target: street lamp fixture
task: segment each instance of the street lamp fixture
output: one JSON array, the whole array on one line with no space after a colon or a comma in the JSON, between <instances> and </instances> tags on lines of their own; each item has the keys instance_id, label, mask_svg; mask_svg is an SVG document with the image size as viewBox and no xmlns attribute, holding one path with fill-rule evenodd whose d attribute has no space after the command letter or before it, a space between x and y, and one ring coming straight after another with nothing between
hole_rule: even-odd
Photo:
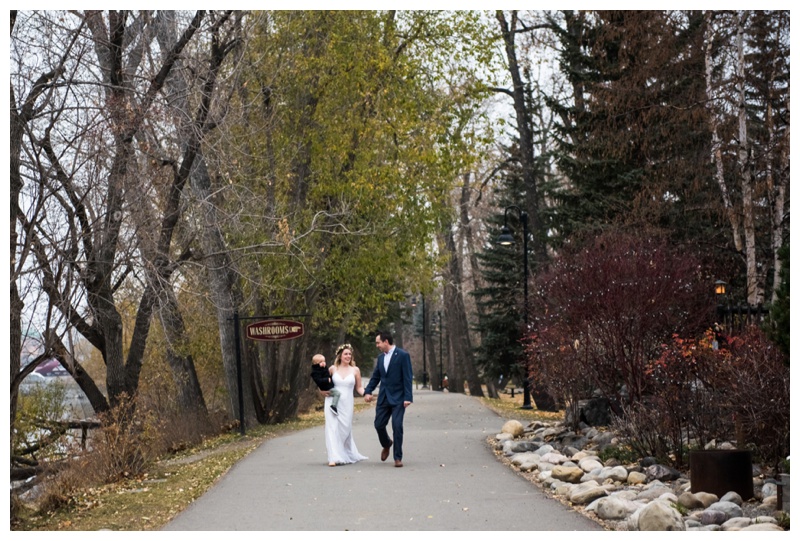
<instances>
[{"instance_id":1,"label":"street lamp fixture","mask_svg":"<svg viewBox=\"0 0 800 541\"><path fill-rule=\"evenodd\" d=\"M503 229L502 227L501 233L497 241L499 245L506 246L512 246L514 243L514 239L508 226L504 224Z\"/></svg>"},{"instance_id":2,"label":"street lamp fixture","mask_svg":"<svg viewBox=\"0 0 800 541\"><path fill-rule=\"evenodd\" d=\"M513 205L505 208L504 213L504 224L501 233L497 239L498 244L505 246L510 246L514 244L514 239L508 226L508 211L512 209L518 211L523 228L523 252L524 272L523 276L524 294L524 302L523 311L525 327L527 331L528 317L528 214L520 209L518 206ZM523 404L520 409L532 409L531 401L530 384L526 373L523 378Z\"/></svg>"},{"instance_id":3,"label":"street lamp fixture","mask_svg":"<svg viewBox=\"0 0 800 541\"><path fill-rule=\"evenodd\" d=\"M717 280L715 283L715 293L718 297L723 296L726 294L726 286L727 286L726 282L725 282L721 280Z\"/></svg>"}]
</instances>

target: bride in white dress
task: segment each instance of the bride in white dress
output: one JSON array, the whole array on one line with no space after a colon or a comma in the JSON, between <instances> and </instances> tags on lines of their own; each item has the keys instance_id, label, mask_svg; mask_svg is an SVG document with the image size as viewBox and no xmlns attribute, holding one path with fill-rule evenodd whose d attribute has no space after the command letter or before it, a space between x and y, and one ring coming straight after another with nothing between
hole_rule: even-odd
<instances>
[{"instance_id":1,"label":"bride in white dress","mask_svg":"<svg viewBox=\"0 0 800 541\"><path fill-rule=\"evenodd\" d=\"M354 409L354 388L363 396L364 392L359 368L355 365L352 348L348 343L337 348L335 363L329 368L335 388L341 393L337 407L338 415L334 414L330 407L332 398L328 396L325 400L324 408L325 416L325 436L329 466L354 463L369 458L359 453L352 435L352 424Z\"/></svg>"}]
</instances>

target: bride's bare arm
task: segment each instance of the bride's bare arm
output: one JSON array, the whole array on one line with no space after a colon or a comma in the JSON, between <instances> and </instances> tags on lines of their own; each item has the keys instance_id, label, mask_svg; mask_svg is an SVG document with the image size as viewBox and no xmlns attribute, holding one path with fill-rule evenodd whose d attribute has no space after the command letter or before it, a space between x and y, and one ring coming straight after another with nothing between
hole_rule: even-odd
<instances>
[{"instance_id":1,"label":"bride's bare arm","mask_svg":"<svg viewBox=\"0 0 800 541\"><path fill-rule=\"evenodd\" d=\"M358 393L362 396L364 396L365 389L362 385L360 369L357 367L355 367L355 375L356 389Z\"/></svg>"}]
</instances>

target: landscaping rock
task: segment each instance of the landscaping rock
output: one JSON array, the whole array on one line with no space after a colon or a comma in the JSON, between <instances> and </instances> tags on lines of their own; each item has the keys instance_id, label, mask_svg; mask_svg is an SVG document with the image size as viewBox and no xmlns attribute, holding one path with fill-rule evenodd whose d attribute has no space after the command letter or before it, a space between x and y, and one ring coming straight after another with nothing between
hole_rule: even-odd
<instances>
[{"instance_id":1,"label":"landscaping rock","mask_svg":"<svg viewBox=\"0 0 800 541\"><path fill-rule=\"evenodd\" d=\"M524 438L518 439L504 431L498 435L494 447L508 457L512 466L522 471L530 471L535 481L576 507L583 507L584 513L602 520L604 525L618 530L669 531L704 531L782 530L774 516L777 501L775 480L753 477L754 493L764 501L743 502L740 494L731 491L720 498L714 494L700 491L692 493L690 480L678 471L649 457L634 464L620 464L618 460L611 458L602 463L598 457L599 450L617 440L613 432L583 426L573 431L558 424L532 423ZM677 508L690 511L690 516L683 517ZM580 449L576 444L586 445Z\"/></svg>"},{"instance_id":2,"label":"landscaping rock","mask_svg":"<svg viewBox=\"0 0 800 541\"><path fill-rule=\"evenodd\" d=\"M719 501L719 498L715 494L701 491L693 494L703 503L703 508L707 508L711 505Z\"/></svg>"},{"instance_id":3,"label":"landscaping rock","mask_svg":"<svg viewBox=\"0 0 800 541\"><path fill-rule=\"evenodd\" d=\"M647 479L646 475L640 472L632 471L628 474L627 483L631 485L639 485L645 483L646 479Z\"/></svg>"},{"instance_id":4,"label":"landscaping rock","mask_svg":"<svg viewBox=\"0 0 800 541\"><path fill-rule=\"evenodd\" d=\"M706 507L702 501L695 494L688 492L683 492L678 498L678 503L684 507L688 509L697 509Z\"/></svg>"},{"instance_id":5,"label":"landscaping rock","mask_svg":"<svg viewBox=\"0 0 800 541\"><path fill-rule=\"evenodd\" d=\"M768 523L759 523L757 524L751 524L751 525L741 529L740 531L784 531L781 527L776 524Z\"/></svg>"},{"instance_id":6,"label":"landscaping rock","mask_svg":"<svg viewBox=\"0 0 800 541\"><path fill-rule=\"evenodd\" d=\"M502 433L510 434L514 437L519 437L524 433L524 429L523 424L516 420L508 420L503 426L501 430Z\"/></svg>"},{"instance_id":7,"label":"landscaping rock","mask_svg":"<svg viewBox=\"0 0 800 541\"><path fill-rule=\"evenodd\" d=\"M551 471L552 477L556 479L570 483L578 483L585 472L581 468L575 467L555 466Z\"/></svg>"},{"instance_id":8,"label":"landscaping rock","mask_svg":"<svg viewBox=\"0 0 800 541\"><path fill-rule=\"evenodd\" d=\"M595 511L598 517L605 520L622 520L630 516L637 510L645 505L644 503L632 501L626 499L611 496L603 498L597 501Z\"/></svg>"},{"instance_id":9,"label":"landscaping rock","mask_svg":"<svg viewBox=\"0 0 800 541\"><path fill-rule=\"evenodd\" d=\"M682 515L675 508L668 503L660 500L656 500L646 505L641 511L639 515L637 529L640 531L686 531Z\"/></svg>"}]
</instances>

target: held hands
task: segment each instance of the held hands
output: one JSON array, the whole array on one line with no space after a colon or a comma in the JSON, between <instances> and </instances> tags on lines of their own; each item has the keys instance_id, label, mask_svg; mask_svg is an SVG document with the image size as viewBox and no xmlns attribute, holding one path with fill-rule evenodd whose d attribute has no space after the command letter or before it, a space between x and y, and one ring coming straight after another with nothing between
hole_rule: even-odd
<instances>
[{"instance_id":1,"label":"held hands","mask_svg":"<svg viewBox=\"0 0 800 541\"><path fill-rule=\"evenodd\" d=\"M365 402L369 403L371 401L372 397L372 395L370 394L365 394L364 396Z\"/></svg>"}]
</instances>

